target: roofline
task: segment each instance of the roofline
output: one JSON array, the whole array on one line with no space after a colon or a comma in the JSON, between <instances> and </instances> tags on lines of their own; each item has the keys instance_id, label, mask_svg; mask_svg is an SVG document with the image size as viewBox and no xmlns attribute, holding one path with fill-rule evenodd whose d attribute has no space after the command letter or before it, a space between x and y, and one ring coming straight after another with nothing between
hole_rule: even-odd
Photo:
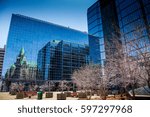
<instances>
[{"instance_id":1,"label":"roofline","mask_svg":"<svg viewBox=\"0 0 150 117\"><path fill-rule=\"evenodd\" d=\"M90 8L91 9L91 7L92 7L96 4L98 4L96 3L100 1L98 0L97 1L90 6L90 7L89 6L87 10L88 12Z\"/></svg>"},{"instance_id":2,"label":"roofline","mask_svg":"<svg viewBox=\"0 0 150 117\"><path fill-rule=\"evenodd\" d=\"M57 24L46 21L35 18L23 15L19 14L14 14L13 12L12 17L13 15L17 16L29 19L39 22L53 25L57 26L68 29L73 30L78 32L83 33L88 35L88 33L89 32L85 31L86 32L82 31L68 27Z\"/></svg>"},{"instance_id":3,"label":"roofline","mask_svg":"<svg viewBox=\"0 0 150 117\"><path fill-rule=\"evenodd\" d=\"M43 46L38 52L38 54L40 50L41 51L45 48L46 48L47 45L52 43L54 41L59 41L59 43L58 44L62 42L64 43L64 42L72 44L77 44L75 45L88 47L90 46L87 44L74 43L70 42L71 41L58 40L52 40L50 41Z\"/></svg>"}]
</instances>

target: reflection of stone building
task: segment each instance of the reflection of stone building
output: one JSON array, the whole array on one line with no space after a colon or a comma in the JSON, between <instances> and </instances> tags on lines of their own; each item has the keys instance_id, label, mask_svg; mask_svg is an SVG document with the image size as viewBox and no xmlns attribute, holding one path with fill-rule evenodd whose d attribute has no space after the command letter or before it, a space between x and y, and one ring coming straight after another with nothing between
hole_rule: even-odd
<instances>
[{"instance_id":1,"label":"reflection of stone building","mask_svg":"<svg viewBox=\"0 0 150 117\"><path fill-rule=\"evenodd\" d=\"M11 69L8 69L6 74L5 77L8 78L22 80L35 80L36 78L36 74L37 68L35 64L31 63L27 63L25 55L24 49L22 48L17 58L15 63L9 68Z\"/></svg>"},{"instance_id":2,"label":"reflection of stone building","mask_svg":"<svg viewBox=\"0 0 150 117\"><path fill-rule=\"evenodd\" d=\"M28 68L27 66L28 72L28 78L30 78L26 80L36 80L37 66L35 63L28 63Z\"/></svg>"}]
</instances>

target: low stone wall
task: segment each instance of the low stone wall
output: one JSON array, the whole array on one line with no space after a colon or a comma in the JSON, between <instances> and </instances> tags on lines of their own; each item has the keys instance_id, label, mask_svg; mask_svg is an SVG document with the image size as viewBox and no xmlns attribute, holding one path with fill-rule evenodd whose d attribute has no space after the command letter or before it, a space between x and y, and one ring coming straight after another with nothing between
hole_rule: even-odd
<instances>
[{"instance_id":1,"label":"low stone wall","mask_svg":"<svg viewBox=\"0 0 150 117\"><path fill-rule=\"evenodd\" d=\"M149 96L145 95L136 95L135 98L135 100L150 100L150 94Z\"/></svg>"}]
</instances>

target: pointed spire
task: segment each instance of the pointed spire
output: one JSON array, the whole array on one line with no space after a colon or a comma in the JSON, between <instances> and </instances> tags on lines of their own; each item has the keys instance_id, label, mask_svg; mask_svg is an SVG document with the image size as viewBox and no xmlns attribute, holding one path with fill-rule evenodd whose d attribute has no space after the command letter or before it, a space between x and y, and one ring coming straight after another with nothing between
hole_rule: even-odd
<instances>
[{"instance_id":1,"label":"pointed spire","mask_svg":"<svg viewBox=\"0 0 150 117\"><path fill-rule=\"evenodd\" d=\"M10 69L15 69L17 67L14 65L15 64L11 65Z\"/></svg>"},{"instance_id":2,"label":"pointed spire","mask_svg":"<svg viewBox=\"0 0 150 117\"><path fill-rule=\"evenodd\" d=\"M21 48L20 53L20 55L24 55L24 48Z\"/></svg>"},{"instance_id":3,"label":"pointed spire","mask_svg":"<svg viewBox=\"0 0 150 117\"><path fill-rule=\"evenodd\" d=\"M21 48L21 55L25 54L24 53L24 48Z\"/></svg>"}]
</instances>

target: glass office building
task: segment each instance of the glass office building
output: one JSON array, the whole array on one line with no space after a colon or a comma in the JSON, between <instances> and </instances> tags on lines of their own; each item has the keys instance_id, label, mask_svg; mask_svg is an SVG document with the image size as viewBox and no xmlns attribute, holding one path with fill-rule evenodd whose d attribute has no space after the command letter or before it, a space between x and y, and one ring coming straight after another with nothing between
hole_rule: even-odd
<instances>
[{"instance_id":1,"label":"glass office building","mask_svg":"<svg viewBox=\"0 0 150 117\"><path fill-rule=\"evenodd\" d=\"M98 0L98 1L88 8L87 14L88 26L88 30L89 34L99 37L99 41L93 40L91 42L93 41L92 45L100 44L100 47L96 46L95 50L97 51L99 48L100 53L100 57L101 65L105 64L104 63L104 60L107 59L107 54L106 49L107 51L108 46L105 46L105 43L111 43L111 38L112 40L114 35L119 39L121 39L124 44L127 45L129 41L132 41L132 39L135 39L134 34L137 28L142 28L142 34L136 36L136 39L141 40L141 42L148 42L149 44L150 37L149 39L150 29L150 1L148 0ZM147 40L145 41L142 40Z\"/></svg>"},{"instance_id":2,"label":"glass office building","mask_svg":"<svg viewBox=\"0 0 150 117\"><path fill-rule=\"evenodd\" d=\"M102 26L102 20L101 18L100 5L98 0L97 2L93 4L90 8L88 8L87 16L88 24L88 33L91 35L99 37L100 38L95 39L93 38L89 38L90 56L94 63L101 63L102 59L101 59L102 57L101 57L103 53L103 57L105 59L104 41ZM97 52L97 54L92 54L95 52Z\"/></svg>"},{"instance_id":3,"label":"glass office building","mask_svg":"<svg viewBox=\"0 0 150 117\"><path fill-rule=\"evenodd\" d=\"M43 21L25 16L17 14L13 14L11 20L9 32L7 41L5 59L4 57L3 74L4 76L6 72L15 61L18 54L21 48L24 48L26 54L26 58L28 62L36 63L37 62L37 58L38 52L42 47L50 41L53 40L61 40L68 41L73 43L77 43L80 42L80 44L88 44L88 36L87 34L77 30L72 29L58 25L51 23Z\"/></svg>"},{"instance_id":4,"label":"glass office building","mask_svg":"<svg viewBox=\"0 0 150 117\"><path fill-rule=\"evenodd\" d=\"M100 41L99 37L94 36L90 35L89 36L89 51L90 63L95 64L100 64L101 61L100 57L101 59L100 55L101 57L100 53L101 55L100 48Z\"/></svg>"},{"instance_id":5,"label":"glass office building","mask_svg":"<svg viewBox=\"0 0 150 117\"><path fill-rule=\"evenodd\" d=\"M116 0L117 11L118 13L119 24L120 30L122 34L122 39L126 46L126 51L128 51L129 52L131 56L136 56L135 49L136 48L128 48L128 44L133 41L135 42L133 43L138 43L139 45L137 49L142 49L140 50L144 52L145 46L150 45L150 1L148 0Z\"/></svg>"},{"instance_id":6,"label":"glass office building","mask_svg":"<svg viewBox=\"0 0 150 117\"><path fill-rule=\"evenodd\" d=\"M99 37L99 42L96 38L96 40L91 40L89 44L89 45L99 45L99 47L97 46L95 46L95 49L97 52L99 48L100 55L100 59L95 56L99 61L99 63L103 66L105 61L107 57L107 55L106 51L108 46L105 46L106 42L109 43L111 43L110 39L111 40L113 36L114 35L115 35L119 37L116 30L115 29L115 25L118 26L117 12L115 6L115 1L113 0L100 0L95 3L89 8L88 9L87 13L88 25L88 30L89 34L95 36ZM91 47L93 46L89 46Z\"/></svg>"},{"instance_id":7,"label":"glass office building","mask_svg":"<svg viewBox=\"0 0 150 117\"><path fill-rule=\"evenodd\" d=\"M71 76L75 69L77 69L84 65L89 63L89 47L86 45L79 44L75 43L69 43L71 42L53 40L53 41L48 42L40 51L39 50L37 63L38 69L38 73L37 80L69 80L67 81L71 80Z\"/></svg>"}]
</instances>

